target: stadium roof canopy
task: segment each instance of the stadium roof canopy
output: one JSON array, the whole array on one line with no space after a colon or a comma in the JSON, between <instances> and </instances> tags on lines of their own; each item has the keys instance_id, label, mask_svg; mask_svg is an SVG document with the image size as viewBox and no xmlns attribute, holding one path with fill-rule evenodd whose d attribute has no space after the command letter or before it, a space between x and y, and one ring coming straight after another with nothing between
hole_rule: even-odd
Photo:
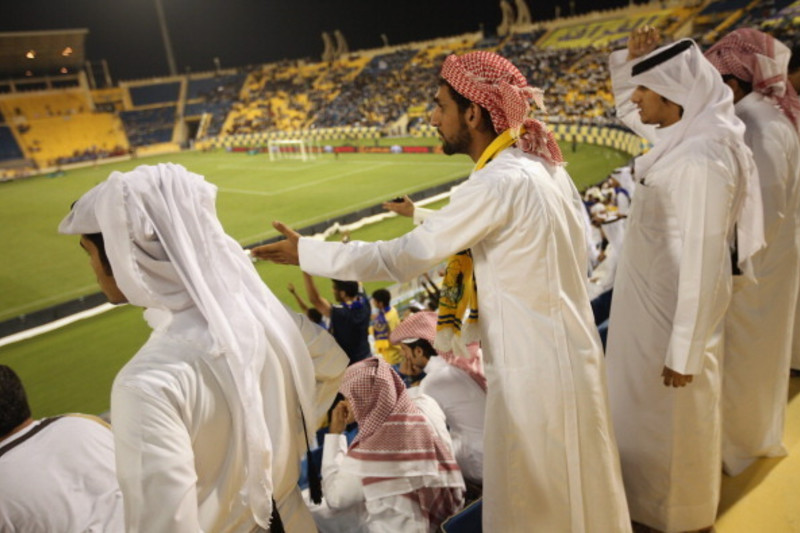
<instances>
[{"instance_id":1,"label":"stadium roof canopy","mask_svg":"<svg viewBox=\"0 0 800 533\"><path fill-rule=\"evenodd\" d=\"M66 68L66 73L73 74L83 68L85 60L85 43L88 29L68 29L62 30L19 32L0 32L0 78L22 78L28 76L38 77L63 73L61 69Z\"/></svg>"}]
</instances>

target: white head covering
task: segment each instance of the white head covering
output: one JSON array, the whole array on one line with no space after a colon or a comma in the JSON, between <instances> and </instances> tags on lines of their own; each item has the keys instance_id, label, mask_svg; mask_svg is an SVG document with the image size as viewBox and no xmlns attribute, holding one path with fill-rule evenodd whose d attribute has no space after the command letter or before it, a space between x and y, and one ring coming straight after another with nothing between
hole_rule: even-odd
<instances>
[{"instance_id":1,"label":"white head covering","mask_svg":"<svg viewBox=\"0 0 800 533\"><path fill-rule=\"evenodd\" d=\"M659 159L672 155L678 157L683 151L673 151L680 145L690 146L700 140L712 139L729 147L737 159L741 176L738 198L735 208L739 265L746 274L752 275L750 259L764 244L763 219L761 198L756 167L750 150L744 142L745 125L735 116L732 92L723 81L719 73L703 55L696 43L688 38L675 43L658 48L634 64L631 80L634 84L643 86L679 105L684 109L681 119L669 127L661 130L652 149L635 160L635 171L637 176L645 176L647 172ZM649 62L655 65L639 73L636 72Z\"/></svg>"},{"instance_id":2,"label":"white head covering","mask_svg":"<svg viewBox=\"0 0 800 533\"><path fill-rule=\"evenodd\" d=\"M289 445L294 428L268 427L264 411L265 403L276 412L288 412L287 395L296 393L304 414L310 417L314 378L307 350L294 322L286 310L261 280L241 246L224 232L215 212L216 187L179 165L161 164L155 166L141 166L129 173L116 172L79 199L59 227L60 233L73 234L101 233L116 283L131 304L147 308L178 311L195 306L205 318L214 344L212 358L225 357L236 387L223 387L232 414L234 431L244 436L246 448L247 479L244 493L257 523L267 529L271 515L273 443ZM266 389L263 397L259 381L263 373L276 376L276 386ZM286 366L290 369L294 384L280 384ZM296 413L288 413L284 419L294 419Z\"/></svg>"}]
</instances>

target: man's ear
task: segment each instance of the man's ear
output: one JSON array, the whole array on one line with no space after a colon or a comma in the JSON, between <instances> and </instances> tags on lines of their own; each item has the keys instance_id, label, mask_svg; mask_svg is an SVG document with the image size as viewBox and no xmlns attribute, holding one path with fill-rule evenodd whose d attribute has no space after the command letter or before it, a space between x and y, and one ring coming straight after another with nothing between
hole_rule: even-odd
<instances>
[{"instance_id":1,"label":"man's ear","mask_svg":"<svg viewBox=\"0 0 800 533\"><path fill-rule=\"evenodd\" d=\"M482 114L481 109L479 105L473 102L471 102L468 108L465 113L465 118L468 125L473 128L476 129L480 127L480 123L482 119Z\"/></svg>"}]
</instances>

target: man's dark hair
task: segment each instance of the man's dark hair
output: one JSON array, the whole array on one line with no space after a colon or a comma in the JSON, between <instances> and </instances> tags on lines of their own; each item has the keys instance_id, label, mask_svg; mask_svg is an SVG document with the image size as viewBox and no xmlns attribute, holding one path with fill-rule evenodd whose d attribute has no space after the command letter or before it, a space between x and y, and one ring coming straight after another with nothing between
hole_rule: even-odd
<instances>
[{"instance_id":1,"label":"man's dark hair","mask_svg":"<svg viewBox=\"0 0 800 533\"><path fill-rule=\"evenodd\" d=\"M106 252L102 233L95 233L91 234L83 234L83 237L92 242L98 250L98 254L101 264L102 264L106 274L110 276L113 275L110 263Z\"/></svg>"},{"instance_id":2,"label":"man's dark hair","mask_svg":"<svg viewBox=\"0 0 800 533\"><path fill-rule=\"evenodd\" d=\"M791 74L800 68L800 43L796 43L793 47L791 53L791 57L788 66L788 73Z\"/></svg>"},{"instance_id":3,"label":"man's dark hair","mask_svg":"<svg viewBox=\"0 0 800 533\"><path fill-rule=\"evenodd\" d=\"M403 343L412 350L418 347L422 349L425 356L429 358L438 355L436 351L430 343L430 342L424 339L420 338L412 342L405 342Z\"/></svg>"},{"instance_id":4,"label":"man's dark hair","mask_svg":"<svg viewBox=\"0 0 800 533\"><path fill-rule=\"evenodd\" d=\"M391 294L388 290L384 289L377 289L372 293L371 297L378 302L383 309L390 307L391 301Z\"/></svg>"},{"instance_id":5,"label":"man's dark hair","mask_svg":"<svg viewBox=\"0 0 800 533\"><path fill-rule=\"evenodd\" d=\"M353 298L357 296L359 292L359 287L358 282L352 281L333 280L333 285L335 290L344 292L348 297Z\"/></svg>"},{"instance_id":6,"label":"man's dark hair","mask_svg":"<svg viewBox=\"0 0 800 533\"><path fill-rule=\"evenodd\" d=\"M462 113L468 109L473 102L456 91L444 78L440 77L439 84L447 87L458 108ZM485 124L494 131L494 126L492 122L491 115L487 109L478 104L481 110L482 117Z\"/></svg>"},{"instance_id":7,"label":"man's dark hair","mask_svg":"<svg viewBox=\"0 0 800 533\"><path fill-rule=\"evenodd\" d=\"M31 417L31 413L24 388L21 381L15 372L9 367L5 365L0 365L0 438L4 437L21 424Z\"/></svg>"},{"instance_id":8,"label":"man's dark hair","mask_svg":"<svg viewBox=\"0 0 800 533\"><path fill-rule=\"evenodd\" d=\"M322 315L320 311L315 308L309 308L306 313L308 318L313 322L317 324L321 324L322 320Z\"/></svg>"},{"instance_id":9,"label":"man's dark hair","mask_svg":"<svg viewBox=\"0 0 800 533\"><path fill-rule=\"evenodd\" d=\"M726 74L722 76L723 81L727 83L730 80L735 80L738 84L740 88L745 94L749 94L752 90L752 83L743 80L731 74Z\"/></svg>"}]
</instances>

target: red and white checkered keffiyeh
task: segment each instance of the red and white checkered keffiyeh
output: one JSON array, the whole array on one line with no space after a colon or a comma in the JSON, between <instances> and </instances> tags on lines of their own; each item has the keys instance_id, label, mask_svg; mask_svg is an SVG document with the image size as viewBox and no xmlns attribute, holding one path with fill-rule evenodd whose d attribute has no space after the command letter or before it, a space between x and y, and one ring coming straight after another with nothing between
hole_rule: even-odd
<instances>
[{"instance_id":1,"label":"red and white checkered keffiyeh","mask_svg":"<svg viewBox=\"0 0 800 533\"><path fill-rule=\"evenodd\" d=\"M731 75L753 85L753 90L766 96L771 97L797 129L800 129L800 101L792 85L788 80L788 68L791 52L788 47L768 34L749 28L741 28L728 34L706 52L705 57L724 75Z\"/></svg>"},{"instance_id":2,"label":"red and white checkered keffiyeh","mask_svg":"<svg viewBox=\"0 0 800 533\"><path fill-rule=\"evenodd\" d=\"M484 51L476 51L459 56L454 54L447 57L442 65L441 76L459 94L489 111L495 132L499 134L510 129L514 132L524 125L525 131L517 140L516 145L525 152L540 157L551 164L563 163L563 156L553 135L542 122L530 117L531 101L535 102L539 108L544 109L542 89L529 86L526 79L512 63L500 55Z\"/></svg>"},{"instance_id":3,"label":"red and white checkered keffiyeh","mask_svg":"<svg viewBox=\"0 0 800 533\"><path fill-rule=\"evenodd\" d=\"M438 313L431 311L421 311L411 315L402 321L390 334L390 342L395 345L410 339L424 339L434 346L437 329ZM442 357L447 363L466 372L483 390L487 391L487 382L483 368L480 346L478 341L467 345L470 357L459 357L452 352L442 352L437 350L438 356Z\"/></svg>"},{"instance_id":4,"label":"red and white checkered keffiyeh","mask_svg":"<svg viewBox=\"0 0 800 533\"><path fill-rule=\"evenodd\" d=\"M349 402L359 426L359 432L349 448L346 459L341 468L361 478L367 500L398 495L407 497L418 503L424 515L434 527L459 510L463 504L464 484L462 475L450 449L437 437L435 431L407 394L403 382L387 363L378 358L370 358L348 367L339 390Z\"/></svg>"}]
</instances>

